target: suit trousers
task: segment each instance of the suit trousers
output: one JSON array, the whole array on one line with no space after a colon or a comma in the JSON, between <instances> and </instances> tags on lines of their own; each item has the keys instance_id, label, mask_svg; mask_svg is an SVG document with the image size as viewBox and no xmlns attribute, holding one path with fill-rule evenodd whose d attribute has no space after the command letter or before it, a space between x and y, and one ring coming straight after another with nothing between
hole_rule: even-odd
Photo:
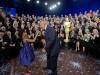
<instances>
[{"instance_id":1,"label":"suit trousers","mask_svg":"<svg viewBox=\"0 0 100 75\"><path fill-rule=\"evenodd\" d=\"M49 52L48 54L47 52L47 64L48 70L49 68L52 72L52 74L50 75L57 75L57 66L58 54L54 55L55 56L50 56Z\"/></svg>"}]
</instances>

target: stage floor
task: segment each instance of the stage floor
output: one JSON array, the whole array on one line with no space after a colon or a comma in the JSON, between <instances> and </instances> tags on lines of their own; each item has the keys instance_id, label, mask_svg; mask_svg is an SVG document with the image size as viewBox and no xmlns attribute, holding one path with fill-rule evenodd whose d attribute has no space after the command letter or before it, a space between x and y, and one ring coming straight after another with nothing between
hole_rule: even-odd
<instances>
[{"instance_id":1,"label":"stage floor","mask_svg":"<svg viewBox=\"0 0 100 75\"><path fill-rule=\"evenodd\" d=\"M69 50L62 50L60 53L58 61L58 75L100 75L100 60L98 60L89 56L86 56L82 54L74 52L75 51ZM42 68L46 66L46 54L42 53L38 51L35 52L36 58L36 59L33 63L30 68L32 70L33 74L34 75L47 75L47 72L43 71ZM9 72L5 72L8 73L5 75L21 75L21 73L26 69L21 65L20 65L17 58L15 59L14 59L8 62L10 63L7 64L8 70L7 68L5 69ZM4 69L6 67L5 65Z\"/></svg>"}]
</instances>

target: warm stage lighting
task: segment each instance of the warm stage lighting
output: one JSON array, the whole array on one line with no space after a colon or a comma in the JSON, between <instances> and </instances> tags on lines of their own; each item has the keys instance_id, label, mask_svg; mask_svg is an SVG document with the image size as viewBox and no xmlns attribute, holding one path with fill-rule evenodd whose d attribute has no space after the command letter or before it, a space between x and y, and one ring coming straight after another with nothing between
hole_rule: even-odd
<instances>
[{"instance_id":1,"label":"warm stage lighting","mask_svg":"<svg viewBox=\"0 0 100 75\"><path fill-rule=\"evenodd\" d=\"M61 3L62 2L57 2L57 5L60 5Z\"/></svg>"},{"instance_id":2,"label":"warm stage lighting","mask_svg":"<svg viewBox=\"0 0 100 75\"><path fill-rule=\"evenodd\" d=\"M40 2L41 1L37 0L36 3L39 4Z\"/></svg>"},{"instance_id":3,"label":"warm stage lighting","mask_svg":"<svg viewBox=\"0 0 100 75\"><path fill-rule=\"evenodd\" d=\"M27 0L27 2L30 2L32 0Z\"/></svg>"},{"instance_id":4,"label":"warm stage lighting","mask_svg":"<svg viewBox=\"0 0 100 75\"><path fill-rule=\"evenodd\" d=\"M44 5L47 6L48 4L49 3L45 2Z\"/></svg>"}]
</instances>

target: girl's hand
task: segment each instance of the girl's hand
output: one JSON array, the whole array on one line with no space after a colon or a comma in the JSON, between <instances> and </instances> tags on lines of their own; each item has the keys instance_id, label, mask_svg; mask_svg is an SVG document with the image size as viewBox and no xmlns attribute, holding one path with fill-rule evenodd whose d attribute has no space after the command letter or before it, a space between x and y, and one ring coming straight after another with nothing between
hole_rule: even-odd
<instances>
[{"instance_id":1,"label":"girl's hand","mask_svg":"<svg viewBox=\"0 0 100 75\"><path fill-rule=\"evenodd\" d=\"M25 42L27 42L27 39L22 40Z\"/></svg>"},{"instance_id":2,"label":"girl's hand","mask_svg":"<svg viewBox=\"0 0 100 75\"><path fill-rule=\"evenodd\" d=\"M42 52L45 53L46 53L46 51L43 47Z\"/></svg>"}]
</instances>

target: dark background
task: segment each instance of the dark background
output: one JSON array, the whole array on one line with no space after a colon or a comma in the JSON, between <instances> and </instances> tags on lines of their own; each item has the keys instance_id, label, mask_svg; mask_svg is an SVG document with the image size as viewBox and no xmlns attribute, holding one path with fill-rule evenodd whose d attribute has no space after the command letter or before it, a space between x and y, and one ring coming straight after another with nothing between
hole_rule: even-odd
<instances>
[{"instance_id":1,"label":"dark background","mask_svg":"<svg viewBox=\"0 0 100 75\"><path fill-rule=\"evenodd\" d=\"M16 8L18 14L23 14L21 13L26 14L31 14L32 15L33 14L38 16L48 14L53 14L58 15L65 14L63 15L67 14L71 14L70 13L72 14L82 12L91 10L95 10L100 9L100 0L40 0L41 3L40 4L36 4L36 0L32 0L29 2L26 1L28 0L0 0L0 6L3 7L7 7ZM45 1L46 3L46 1L50 3L48 4L56 3L54 2L61 1L61 5L56 9L52 11L49 10L48 7L47 8L44 4Z\"/></svg>"}]
</instances>

